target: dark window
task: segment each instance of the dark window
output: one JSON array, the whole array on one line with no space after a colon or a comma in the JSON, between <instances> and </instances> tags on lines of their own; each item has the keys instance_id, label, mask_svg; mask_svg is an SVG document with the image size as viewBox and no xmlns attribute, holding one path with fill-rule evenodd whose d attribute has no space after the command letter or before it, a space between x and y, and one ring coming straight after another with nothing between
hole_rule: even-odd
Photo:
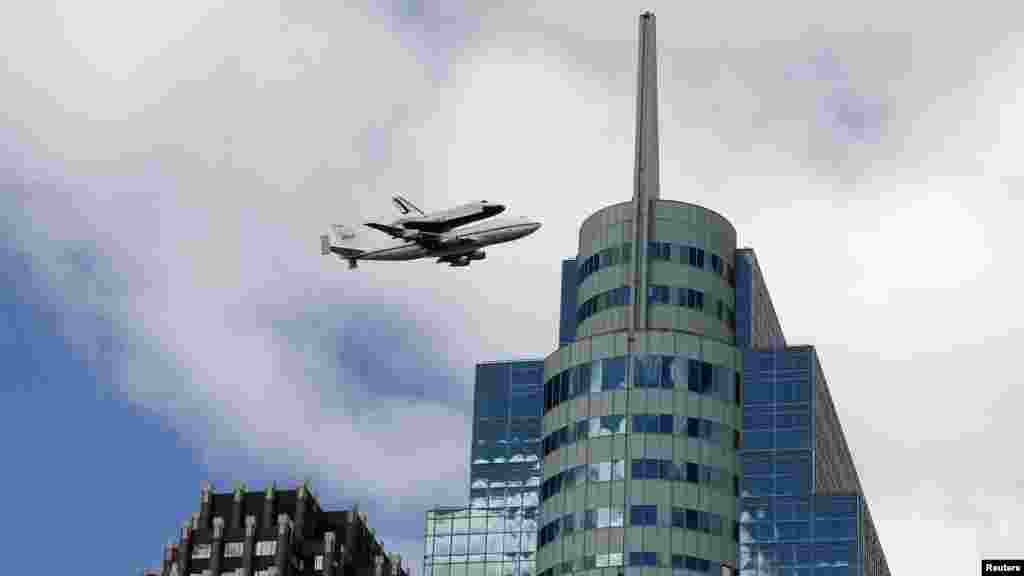
<instances>
[{"instance_id":1,"label":"dark window","mask_svg":"<svg viewBox=\"0 0 1024 576\"><path fill-rule=\"evenodd\" d=\"M653 304L655 303L666 304L670 304L669 293L669 287L662 285L652 285L648 287L648 302Z\"/></svg>"},{"instance_id":2,"label":"dark window","mask_svg":"<svg viewBox=\"0 0 1024 576\"><path fill-rule=\"evenodd\" d=\"M660 364L661 372L660 377L661 387L669 389L674 388L677 378L684 375L676 372L680 371L684 365L682 360L669 356L662 356Z\"/></svg>"},{"instance_id":3,"label":"dark window","mask_svg":"<svg viewBox=\"0 0 1024 576\"><path fill-rule=\"evenodd\" d=\"M631 463L631 471L632 479L637 480L643 479L647 479L646 473L646 469L643 459L634 459Z\"/></svg>"},{"instance_id":4,"label":"dark window","mask_svg":"<svg viewBox=\"0 0 1024 576\"><path fill-rule=\"evenodd\" d=\"M684 479L681 476L680 465L670 461L665 461L665 478L671 481L679 481Z\"/></svg>"},{"instance_id":5,"label":"dark window","mask_svg":"<svg viewBox=\"0 0 1024 576\"><path fill-rule=\"evenodd\" d=\"M630 555L630 565L635 566L640 566L653 567L657 566L657 552L632 552Z\"/></svg>"},{"instance_id":6,"label":"dark window","mask_svg":"<svg viewBox=\"0 0 1024 576\"><path fill-rule=\"evenodd\" d=\"M660 432L660 419L658 415L634 415L634 432L646 433L651 434L655 434ZM667 416L671 419L671 414Z\"/></svg>"},{"instance_id":7,"label":"dark window","mask_svg":"<svg viewBox=\"0 0 1024 576\"><path fill-rule=\"evenodd\" d=\"M681 508L672 508L671 517L672 527L685 528L685 510Z\"/></svg>"},{"instance_id":8,"label":"dark window","mask_svg":"<svg viewBox=\"0 0 1024 576\"><path fill-rule=\"evenodd\" d=\"M657 356L641 356L634 359L634 387L641 388L654 388L659 387L659 382L661 357Z\"/></svg>"},{"instance_id":9,"label":"dark window","mask_svg":"<svg viewBox=\"0 0 1024 576\"><path fill-rule=\"evenodd\" d=\"M670 243L650 242L648 251L650 259L663 260L671 260L671 252Z\"/></svg>"},{"instance_id":10,"label":"dark window","mask_svg":"<svg viewBox=\"0 0 1024 576\"><path fill-rule=\"evenodd\" d=\"M661 478L661 473L664 469L661 465L662 461L651 459L645 459L644 462L646 477L650 479L657 479Z\"/></svg>"},{"instance_id":11,"label":"dark window","mask_svg":"<svg viewBox=\"0 0 1024 576\"><path fill-rule=\"evenodd\" d=\"M631 261L632 247L631 243L624 243L622 246L622 262L627 263Z\"/></svg>"},{"instance_id":12,"label":"dark window","mask_svg":"<svg viewBox=\"0 0 1024 576\"><path fill-rule=\"evenodd\" d=\"M695 418L687 418L687 435L692 438L700 438L700 420Z\"/></svg>"},{"instance_id":13,"label":"dark window","mask_svg":"<svg viewBox=\"0 0 1024 576\"><path fill-rule=\"evenodd\" d=\"M688 359L688 387L689 391L700 392L700 382L701 376L700 361L692 359Z\"/></svg>"},{"instance_id":14,"label":"dark window","mask_svg":"<svg viewBox=\"0 0 1024 576\"><path fill-rule=\"evenodd\" d=\"M673 415L669 414L664 414L659 416L658 417L658 432L665 434L673 434Z\"/></svg>"},{"instance_id":15,"label":"dark window","mask_svg":"<svg viewBox=\"0 0 1024 576\"><path fill-rule=\"evenodd\" d=\"M699 465L695 463L689 462L686 465L686 482L697 483L699 480Z\"/></svg>"},{"instance_id":16,"label":"dark window","mask_svg":"<svg viewBox=\"0 0 1024 576\"><path fill-rule=\"evenodd\" d=\"M701 362L701 384L700 393L706 393L712 389L713 373L713 369L711 363Z\"/></svg>"},{"instance_id":17,"label":"dark window","mask_svg":"<svg viewBox=\"0 0 1024 576\"><path fill-rule=\"evenodd\" d=\"M603 360L603 377L602 390L610 390L621 389L625 387L626 365L626 357L618 357Z\"/></svg>"},{"instance_id":18,"label":"dark window","mask_svg":"<svg viewBox=\"0 0 1024 576\"><path fill-rule=\"evenodd\" d=\"M703 269L704 265L704 250L699 248L693 247L689 247L689 264L692 266Z\"/></svg>"},{"instance_id":19,"label":"dark window","mask_svg":"<svg viewBox=\"0 0 1024 576\"><path fill-rule=\"evenodd\" d=\"M686 526L687 530L699 530L700 525L699 512L695 510L686 509Z\"/></svg>"},{"instance_id":20,"label":"dark window","mask_svg":"<svg viewBox=\"0 0 1024 576\"><path fill-rule=\"evenodd\" d=\"M596 519L596 510L591 509L584 512L584 529L595 529L597 524Z\"/></svg>"},{"instance_id":21,"label":"dark window","mask_svg":"<svg viewBox=\"0 0 1024 576\"><path fill-rule=\"evenodd\" d=\"M656 526L657 522L657 511L655 505L635 505L631 507L630 516L631 525L636 526Z\"/></svg>"}]
</instances>

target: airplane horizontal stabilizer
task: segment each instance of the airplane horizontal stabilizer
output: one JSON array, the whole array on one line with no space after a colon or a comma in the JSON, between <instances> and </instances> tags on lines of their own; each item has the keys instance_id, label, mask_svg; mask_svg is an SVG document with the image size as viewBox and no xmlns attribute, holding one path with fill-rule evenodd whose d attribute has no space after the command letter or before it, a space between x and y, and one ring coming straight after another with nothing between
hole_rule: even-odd
<instances>
[{"instance_id":1,"label":"airplane horizontal stabilizer","mask_svg":"<svg viewBox=\"0 0 1024 576\"><path fill-rule=\"evenodd\" d=\"M339 247L335 246L331 246L329 250L333 253L338 255L346 259L357 258L366 252L358 249Z\"/></svg>"}]
</instances>

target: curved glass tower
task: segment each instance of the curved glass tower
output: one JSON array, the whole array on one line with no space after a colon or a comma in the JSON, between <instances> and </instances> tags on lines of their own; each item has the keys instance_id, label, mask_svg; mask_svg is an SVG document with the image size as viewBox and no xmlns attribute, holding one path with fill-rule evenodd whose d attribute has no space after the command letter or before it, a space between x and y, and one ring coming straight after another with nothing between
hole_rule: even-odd
<instances>
[{"instance_id":1,"label":"curved glass tower","mask_svg":"<svg viewBox=\"0 0 1024 576\"><path fill-rule=\"evenodd\" d=\"M581 227L577 260L575 341L559 348L544 361L543 466L537 559L538 576L557 576L570 573L607 576L629 573L648 575L731 574L737 554L738 445L741 420L739 396L742 355L736 346L734 261L737 233L720 214L693 204L659 199L655 25L653 13L640 16L635 178L633 200L603 208L586 219Z\"/></svg>"}]
</instances>

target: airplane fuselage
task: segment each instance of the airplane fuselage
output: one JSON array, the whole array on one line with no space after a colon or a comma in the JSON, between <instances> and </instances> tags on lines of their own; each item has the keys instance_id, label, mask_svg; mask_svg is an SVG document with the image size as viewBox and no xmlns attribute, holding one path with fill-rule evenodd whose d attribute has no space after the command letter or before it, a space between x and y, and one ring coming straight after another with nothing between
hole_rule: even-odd
<instances>
[{"instance_id":1,"label":"airplane fuselage","mask_svg":"<svg viewBox=\"0 0 1024 576\"><path fill-rule=\"evenodd\" d=\"M472 253L482 247L512 241L528 235L540 228L540 223L523 218L493 220L473 226L464 227L452 232L439 235L437 247L428 247L415 243L362 253L359 260L411 260L429 257L438 258Z\"/></svg>"}]
</instances>

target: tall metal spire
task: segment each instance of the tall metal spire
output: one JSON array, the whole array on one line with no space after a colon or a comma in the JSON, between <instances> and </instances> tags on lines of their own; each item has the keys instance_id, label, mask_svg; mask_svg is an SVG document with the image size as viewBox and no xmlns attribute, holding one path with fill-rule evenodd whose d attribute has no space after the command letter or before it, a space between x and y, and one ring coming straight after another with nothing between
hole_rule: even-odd
<instances>
[{"instance_id":1,"label":"tall metal spire","mask_svg":"<svg viewBox=\"0 0 1024 576\"><path fill-rule=\"evenodd\" d=\"M655 16L652 12L648 11L641 14L639 21L639 40L637 84L635 182L634 196L650 200L659 198L659 168L657 78Z\"/></svg>"},{"instance_id":2,"label":"tall metal spire","mask_svg":"<svg viewBox=\"0 0 1024 576\"><path fill-rule=\"evenodd\" d=\"M632 236L633 250L631 282L633 293L629 329L631 338L633 330L647 330L648 322L647 306L648 274L647 246L652 232L652 214L655 202L659 197L659 165L655 15L648 10L640 15L639 26L636 145L633 204L633 227Z\"/></svg>"}]
</instances>

